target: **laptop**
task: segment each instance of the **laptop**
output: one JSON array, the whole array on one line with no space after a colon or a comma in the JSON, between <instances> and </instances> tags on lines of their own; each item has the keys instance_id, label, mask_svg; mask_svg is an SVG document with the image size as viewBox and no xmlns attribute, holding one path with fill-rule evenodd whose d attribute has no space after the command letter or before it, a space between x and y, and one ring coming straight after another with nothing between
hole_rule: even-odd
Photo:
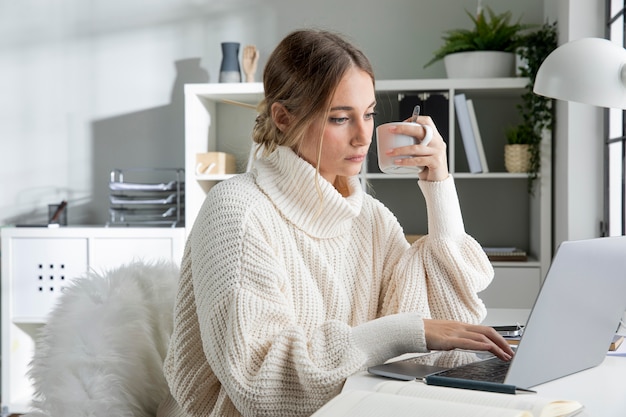
<instances>
[{"instance_id":1,"label":"laptop","mask_svg":"<svg viewBox=\"0 0 626 417\"><path fill-rule=\"evenodd\" d=\"M487 386L493 383L525 389L599 365L604 359L622 316L626 309L626 236L562 242L558 249L528 319L514 357L510 362L505 362L488 353L461 351L437 352L419 357L375 366L368 369L369 373L405 380L424 378L427 384L431 375L443 386L446 378L456 382L472 381L466 388L479 389L473 381L483 381L483 377L465 374L465 370L495 362L508 368L502 375L489 382ZM459 386L455 382L448 386Z\"/></svg>"}]
</instances>

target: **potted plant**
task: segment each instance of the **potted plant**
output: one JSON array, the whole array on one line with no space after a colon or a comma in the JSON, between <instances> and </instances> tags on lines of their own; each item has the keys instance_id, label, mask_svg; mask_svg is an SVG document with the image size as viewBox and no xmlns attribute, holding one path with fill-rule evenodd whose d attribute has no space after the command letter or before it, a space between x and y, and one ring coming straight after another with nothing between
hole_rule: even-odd
<instances>
[{"instance_id":1,"label":"potted plant","mask_svg":"<svg viewBox=\"0 0 626 417\"><path fill-rule=\"evenodd\" d=\"M508 128L506 134L507 143L505 146L504 155L505 169L511 173L526 173L530 171L531 165L531 160L530 143L535 142L535 134L531 126L524 124L519 125Z\"/></svg>"},{"instance_id":2,"label":"potted plant","mask_svg":"<svg viewBox=\"0 0 626 417\"><path fill-rule=\"evenodd\" d=\"M520 172L529 172L529 189L531 189L532 181L537 178L541 165L540 145L544 131L553 129L553 112L551 99L535 94L533 90L536 74L541 64L545 59L557 46L557 33L556 22L552 23L546 23L537 30L527 34L520 38L522 47L519 48L518 53L524 65L520 66L520 75L529 78L525 91L522 95L522 102L518 106L522 120L517 126L510 128L507 132L507 147L511 145L527 145L529 161L527 170ZM505 166L506 164L506 155L508 151L505 146Z\"/></svg>"},{"instance_id":3,"label":"potted plant","mask_svg":"<svg viewBox=\"0 0 626 417\"><path fill-rule=\"evenodd\" d=\"M518 21L511 23L512 13L508 11L497 15L490 7L482 8L475 16L465 10L473 24L473 29L457 29L446 31L443 37L444 43L439 49L435 51L433 57L424 67L443 59L448 77L457 78L509 77L514 75L515 69L515 51L518 46L521 33L532 26Z\"/></svg>"}]
</instances>

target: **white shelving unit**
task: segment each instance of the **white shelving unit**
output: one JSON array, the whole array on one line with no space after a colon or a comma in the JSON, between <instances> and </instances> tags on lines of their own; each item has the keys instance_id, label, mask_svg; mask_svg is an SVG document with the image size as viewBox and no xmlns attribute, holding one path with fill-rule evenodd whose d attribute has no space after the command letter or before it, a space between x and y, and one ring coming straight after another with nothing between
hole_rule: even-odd
<instances>
[{"instance_id":1,"label":"white shelving unit","mask_svg":"<svg viewBox=\"0 0 626 417\"><path fill-rule=\"evenodd\" d=\"M467 231L485 246L516 246L528 252L530 258L524 262L495 262L496 278L482 296L488 306L494 308L531 308L551 261L551 135L546 133L542 146L542 170L532 193L527 192L527 174L505 173L503 159L506 128L520 122L516 107L527 82L524 78L501 78L495 79L444 79L380 80L376 82L379 117L376 123L403 119L409 116L396 114L399 97L409 94L433 93L442 94L448 98L447 139L449 168L456 181ZM195 156L197 152L216 151L232 153L237 158L238 172L244 172L252 145L251 134L257 112L231 103L236 102L257 105L263 97L262 83L241 83L237 84L189 84L185 86L186 226L188 232L192 226L208 190L217 182L230 176L197 176L195 172ZM426 219L425 206L421 217L419 208L423 201L415 183L417 176L383 174L365 164L361 175L364 188L382 201L395 213L407 234L426 234ZM488 173L470 174L457 127L453 96L461 92L473 100L490 169ZM371 165L375 158L368 158ZM376 147L373 142L370 152Z\"/></svg>"},{"instance_id":2,"label":"white shelving unit","mask_svg":"<svg viewBox=\"0 0 626 417\"><path fill-rule=\"evenodd\" d=\"M35 347L35 340L39 329L46 321L46 317L57 301L63 290L74 278L83 276L90 270L102 272L133 260L171 260L178 263L182 257L185 233L183 228L130 228L78 227L44 228L1 228L2 260L1 318L2 322L1 357L1 415L26 413L33 393L32 386L26 375Z\"/></svg>"}]
</instances>

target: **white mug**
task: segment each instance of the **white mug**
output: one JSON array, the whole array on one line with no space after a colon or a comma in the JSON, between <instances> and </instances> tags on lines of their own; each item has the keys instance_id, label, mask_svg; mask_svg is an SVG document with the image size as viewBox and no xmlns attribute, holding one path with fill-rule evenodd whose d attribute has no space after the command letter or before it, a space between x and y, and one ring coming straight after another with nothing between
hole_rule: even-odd
<instances>
[{"instance_id":1,"label":"white mug","mask_svg":"<svg viewBox=\"0 0 626 417\"><path fill-rule=\"evenodd\" d=\"M422 172L423 167L419 166L400 166L393 163L397 159L411 158L408 156L390 156L386 155L386 151L394 148L418 144L427 145L432 138L433 134L432 127L427 125L421 125L426 131L425 137L420 141L414 137L402 134L391 132L389 127L403 125L415 125L418 123L410 122L391 122L379 125L376 129L377 149L379 166L382 172L390 174L416 174Z\"/></svg>"}]
</instances>

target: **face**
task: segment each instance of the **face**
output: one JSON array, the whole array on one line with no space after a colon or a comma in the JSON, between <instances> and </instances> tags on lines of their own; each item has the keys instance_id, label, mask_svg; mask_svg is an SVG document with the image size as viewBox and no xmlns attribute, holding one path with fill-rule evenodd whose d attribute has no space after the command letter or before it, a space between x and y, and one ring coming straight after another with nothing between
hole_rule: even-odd
<instances>
[{"instance_id":1,"label":"face","mask_svg":"<svg viewBox=\"0 0 626 417\"><path fill-rule=\"evenodd\" d=\"M338 176L347 177L357 175L360 171L371 143L374 124L375 91L371 77L365 72L356 68L352 68L344 75L339 84L330 105L330 110L326 120L315 121L308 130L301 144L297 150L300 156L314 166L317 166L320 138L323 142L319 170L320 174L333 185Z\"/></svg>"}]
</instances>

